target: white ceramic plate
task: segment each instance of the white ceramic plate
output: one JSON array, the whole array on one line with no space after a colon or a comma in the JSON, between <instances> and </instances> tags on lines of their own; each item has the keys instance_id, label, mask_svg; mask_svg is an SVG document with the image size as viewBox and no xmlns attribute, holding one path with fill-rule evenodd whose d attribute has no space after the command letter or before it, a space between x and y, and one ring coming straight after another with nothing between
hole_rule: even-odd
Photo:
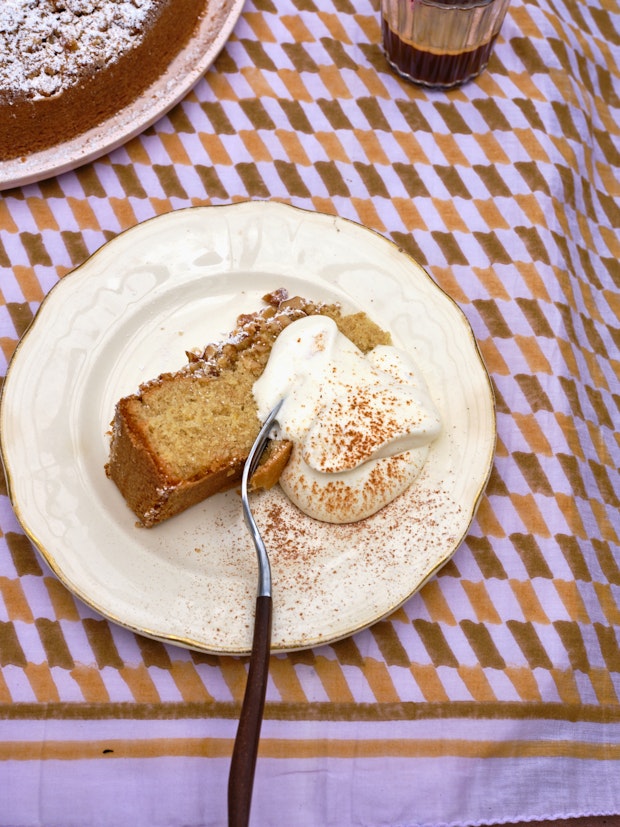
<instances>
[{"instance_id":1,"label":"white ceramic plate","mask_svg":"<svg viewBox=\"0 0 620 827\"><path fill-rule=\"evenodd\" d=\"M229 206L193 208L158 217L121 234L53 288L19 346L8 371L0 412L1 443L13 506L25 530L64 585L98 612L137 632L213 653L246 653L250 650L257 577L256 554L244 525L238 491L218 495L153 529L139 528L115 486L105 475L109 426L117 398L135 391L141 382L185 363L185 352L227 334L239 313L259 308L261 296L279 286L311 299L341 302L345 310L363 310L392 333L395 343L409 350L424 373L443 419L443 434L434 444L422 474L411 490L369 520L342 527L318 523L296 512L279 489L254 497L254 509L270 554L274 587L273 649L294 650L337 640L370 625L395 610L449 559L467 532L492 466L495 440L494 404L490 383L469 325L456 305L413 260L381 236L352 222L271 202L248 202Z\"/></svg>"},{"instance_id":2,"label":"white ceramic plate","mask_svg":"<svg viewBox=\"0 0 620 827\"><path fill-rule=\"evenodd\" d=\"M69 171L96 159L122 145L154 123L182 100L205 73L225 44L242 12L244 0L219 0L206 3L205 13L196 31L181 53L174 59L158 80L130 105L94 128L70 140L24 158L0 162L0 190L31 183Z\"/></svg>"}]
</instances>

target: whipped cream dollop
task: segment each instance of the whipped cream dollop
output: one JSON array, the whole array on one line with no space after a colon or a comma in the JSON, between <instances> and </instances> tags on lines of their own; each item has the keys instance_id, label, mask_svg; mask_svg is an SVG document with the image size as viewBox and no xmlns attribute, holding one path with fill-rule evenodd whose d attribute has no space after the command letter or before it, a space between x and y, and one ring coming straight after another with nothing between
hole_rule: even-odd
<instances>
[{"instance_id":1,"label":"whipped cream dollop","mask_svg":"<svg viewBox=\"0 0 620 827\"><path fill-rule=\"evenodd\" d=\"M305 317L290 324L277 338L265 370L253 387L259 417L263 422L277 402L284 398L272 436L293 442L291 457L280 478L280 485L289 498L308 516L331 523L353 522L372 515L407 489L421 471L431 444L441 430L440 418L421 373L407 352L381 344L365 355L340 332L332 318L317 315Z\"/></svg>"}]
</instances>

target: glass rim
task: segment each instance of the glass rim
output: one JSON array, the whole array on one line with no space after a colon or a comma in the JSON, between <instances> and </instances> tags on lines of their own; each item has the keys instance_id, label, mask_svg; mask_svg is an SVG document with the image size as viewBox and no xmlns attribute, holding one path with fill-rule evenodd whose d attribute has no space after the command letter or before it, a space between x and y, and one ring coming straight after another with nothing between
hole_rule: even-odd
<instances>
[{"instance_id":1,"label":"glass rim","mask_svg":"<svg viewBox=\"0 0 620 827\"><path fill-rule=\"evenodd\" d=\"M442 0L403 0L411 5L422 5L438 9L452 11L464 11L488 6L501 1L499 0L463 0L463 2L458 2L458 0L449 0L449 2L442 2ZM401 0L381 0L383 7L396 2L401 2Z\"/></svg>"}]
</instances>

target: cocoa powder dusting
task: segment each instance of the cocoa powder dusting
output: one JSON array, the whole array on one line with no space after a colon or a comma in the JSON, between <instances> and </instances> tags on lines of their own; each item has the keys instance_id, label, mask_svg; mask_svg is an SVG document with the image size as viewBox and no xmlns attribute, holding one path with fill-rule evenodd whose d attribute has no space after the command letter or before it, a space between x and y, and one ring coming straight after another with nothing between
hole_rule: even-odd
<instances>
[{"instance_id":1,"label":"cocoa powder dusting","mask_svg":"<svg viewBox=\"0 0 620 827\"><path fill-rule=\"evenodd\" d=\"M461 509L442 488L416 485L372 516L354 523L335 525L318 521L306 516L277 488L255 498L253 510L270 558L274 584L275 623L284 627L291 622L291 615L299 619L302 607L309 624L316 617L331 612L350 611L350 606L363 602L365 607L359 613L373 616L374 602L384 604L387 593L395 608L410 596L422 582L451 556L464 529L464 516Z\"/></svg>"}]
</instances>

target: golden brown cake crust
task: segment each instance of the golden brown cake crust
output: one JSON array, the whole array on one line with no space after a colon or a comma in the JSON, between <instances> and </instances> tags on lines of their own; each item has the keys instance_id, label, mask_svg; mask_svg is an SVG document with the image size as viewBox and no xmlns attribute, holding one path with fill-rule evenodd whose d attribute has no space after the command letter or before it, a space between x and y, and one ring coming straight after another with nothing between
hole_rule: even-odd
<instances>
[{"instance_id":1,"label":"golden brown cake crust","mask_svg":"<svg viewBox=\"0 0 620 827\"><path fill-rule=\"evenodd\" d=\"M331 316L364 351L380 343L389 343L389 336L363 315L343 316L337 306L318 304L296 297L289 299L285 290L278 290L264 297L267 306L256 313L240 316L236 327L225 341L208 345L201 354L188 354L189 364L174 373L166 373L142 385L137 393L119 400L115 409L107 474L116 484L130 507L144 526L155 525L216 493L234 487L241 479L244 462L260 429L252 388L267 363L273 343L282 329L295 320L308 315L322 314ZM276 483L292 449L288 442L272 444L252 480L253 487L269 488Z\"/></svg>"},{"instance_id":2,"label":"golden brown cake crust","mask_svg":"<svg viewBox=\"0 0 620 827\"><path fill-rule=\"evenodd\" d=\"M135 33L135 46L129 48L114 61L100 66L94 54L92 63L85 67L79 81L68 84L48 96L34 95L32 90L11 86L9 81L0 84L0 161L29 155L63 143L102 123L133 102L157 79L188 42L206 8L207 0L150 0L152 8L146 17L144 31ZM62 31L62 15L68 4L59 0L41 0L49 14L59 14L58 31ZM75 44L59 42L59 50L71 51Z\"/></svg>"}]
</instances>

